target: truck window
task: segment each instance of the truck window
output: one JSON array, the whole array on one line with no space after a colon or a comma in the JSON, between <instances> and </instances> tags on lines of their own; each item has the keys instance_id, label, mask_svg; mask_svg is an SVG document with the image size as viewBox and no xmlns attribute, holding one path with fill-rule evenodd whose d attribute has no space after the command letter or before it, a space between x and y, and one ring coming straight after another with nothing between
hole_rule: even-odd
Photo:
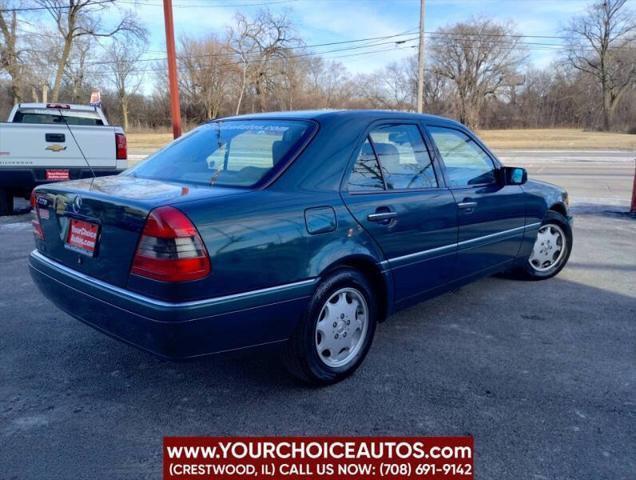
<instances>
[{"instance_id":1,"label":"truck window","mask_svg":"<svg viewBox=\"0 0 636 480\"><path fill-rule=\"evenodd\" d=\"M20 110L14 115L13 123L42 124L65 124L64 118L69 125L100 126L104 124L98 114L93 112L63 112L64 120L57 110L43 110Z\"/></svg>"}]
</instances>

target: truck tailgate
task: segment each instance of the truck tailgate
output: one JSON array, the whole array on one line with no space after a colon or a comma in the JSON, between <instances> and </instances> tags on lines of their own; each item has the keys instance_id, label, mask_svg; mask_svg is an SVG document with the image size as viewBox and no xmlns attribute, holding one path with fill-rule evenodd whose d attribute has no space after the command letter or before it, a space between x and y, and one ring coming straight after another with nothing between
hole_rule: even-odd
<instances>
[{"instance_id":1,"label":"truck tailgate","mask_svg":"<svg viewBox=\"0 0 636 480\"><path fill-rule=\"evenodd\" d=\"M115 136L116 128L108 126L83 126L71 125L73 136L66 125L27 124L17 123L13 124L3 123L0 126L0 166L5 167L28 168L32 167L47 168L79 168L87 167L82 152L93 168L116 168L116 149Z\"/></svg>"}]
</instances>

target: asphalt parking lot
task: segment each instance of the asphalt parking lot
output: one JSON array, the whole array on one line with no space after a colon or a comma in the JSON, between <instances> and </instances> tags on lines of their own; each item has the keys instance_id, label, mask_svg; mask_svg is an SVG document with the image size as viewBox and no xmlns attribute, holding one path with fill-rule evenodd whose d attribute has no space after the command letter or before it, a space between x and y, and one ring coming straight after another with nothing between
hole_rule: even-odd
<instances>
[{"instance_id":1,"label":"asphalt parking lot","mask_svg":"<svg viewBox=\"0 0 636 480\"><path fill-rule=\"evenodd\" d=\"M366 363L350 380L325 389L308 389L290 378L273 354L244 353L179 364L164 362L112 340L56 310L34 288L26 268L28 254L33 247L28 214L0 220L0 479L159 478L161 466L161 444L163 435L307 434L384 435L474 435L476 450L476 479L633 479L636 474L636 219L625 214L634 166L626 158L609 163L600 156L588 161L566 158L533 158L513 154L507 163L528 166L530 174L567 186L573 194L576 216L574 250L568 266L557 278L543 282L521 282L500 278L487 279L399 313L381 325Z\"/></svg>"}]
</instances>

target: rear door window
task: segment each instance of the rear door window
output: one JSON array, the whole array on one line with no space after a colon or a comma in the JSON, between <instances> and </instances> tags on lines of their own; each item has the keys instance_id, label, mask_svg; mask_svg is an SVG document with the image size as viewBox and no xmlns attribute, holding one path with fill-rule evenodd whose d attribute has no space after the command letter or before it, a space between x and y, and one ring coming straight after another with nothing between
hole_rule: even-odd
<instances>
[{"instance_id":1,"label":"rear door window","mask_svg":"<svg viewBox=\"0 0 636 480\"><path fill-rule=\"evenodd\" d=\"M430 155L422 139L421 133L416 125L406 124L400 125L384 126L374 130L369 134L377 155L388 190L434 188L438 186Z\"/></svg>"},{"instance_id":2,"label":"rear door window","mask_svg":"<svg viewBox=\"0 0 636 480\"><path fill-rule=\"evenodd\" d=\"M369 138L367 137L360 150L352 173L349 179L348 191L363 191L384 190L384 183L379 164L372 147Z\"/></svg>"}]
</instances>

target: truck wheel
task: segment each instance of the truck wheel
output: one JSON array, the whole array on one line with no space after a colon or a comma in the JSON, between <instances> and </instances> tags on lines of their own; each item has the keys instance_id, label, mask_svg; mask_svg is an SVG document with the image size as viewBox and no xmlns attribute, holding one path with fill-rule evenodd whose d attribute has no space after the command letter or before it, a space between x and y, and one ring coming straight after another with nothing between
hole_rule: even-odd
<instances>
[{"instance_id":1,"label":"truck wheel","mask_svg":"<svg viewBox=\"0 0 636 480\"><path fill-rule=\"evenodd\" d=\"M289 340L284 353L284 360L290 372L301 380L318 385L326 385L335 383L349 376L359 367L369 350L374 336L378 315L371 287L365 277L354 269L342 268L331 273L319 284L309 304L306 314Z\"/></svg>"},{"instance_id":2,"label":"truck wheel","mask_svg":"<svg viewBox=\"0 0 636 480\"><path fill-rule=\"evenodd\" d=\"M7 215L11 215L13 212L13 194L6 190L0 190L0 215L2 216Z\"/></svg>"}]
</instances>

